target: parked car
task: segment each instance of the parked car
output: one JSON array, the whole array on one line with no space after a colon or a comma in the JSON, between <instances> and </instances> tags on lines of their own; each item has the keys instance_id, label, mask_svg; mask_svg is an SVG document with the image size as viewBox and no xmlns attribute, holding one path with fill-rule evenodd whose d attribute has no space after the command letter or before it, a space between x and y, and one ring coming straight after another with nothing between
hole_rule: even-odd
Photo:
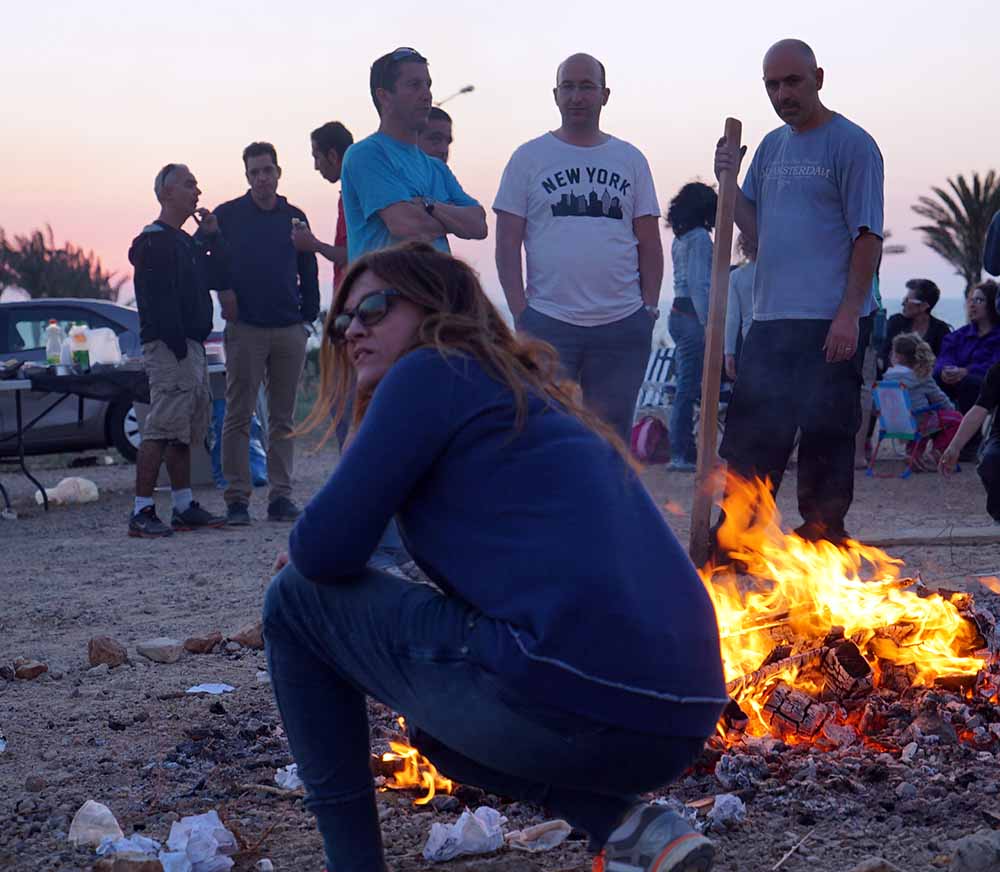
<instances>
[{"instance_id":1,"label":"parked car","mask_svg":"<svg viewBox=\"0 0 1000 872\"><path fill-rule=\"evenodd\" d=\"M23 362L46 362L45 329L52 318L67 332L74 322L93 328L107 327L115 331L123 355L132 358L141 357L138 311L102 299L45 299L0 303L0 361L13 358ZM84 399L82 424L79 420L79 399L70 395L25 433L25 452L32 454L56 453L115 447L126 460L134 462L141 438L138 420L132 403ZM15 455L16 416L14 394L0 394L0 456ZM57 400L59 395L35 391L22 393L23 423L28 424ZM206 342L206 349L222 349L222 332L213 332Z\"/></svg>"}]
</instances>

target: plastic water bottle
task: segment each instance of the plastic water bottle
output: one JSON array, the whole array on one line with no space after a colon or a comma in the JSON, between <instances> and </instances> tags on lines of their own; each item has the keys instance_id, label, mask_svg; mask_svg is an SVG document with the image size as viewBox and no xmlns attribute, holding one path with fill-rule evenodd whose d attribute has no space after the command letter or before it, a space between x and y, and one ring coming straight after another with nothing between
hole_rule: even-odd
<instances>
[{"instance_id":1,"label":"plastic water bottle","mask_svg":"<svg viewBox=\"0 0 1000 872\"><path fill-rule=\"evenodd\" d=\"M76 322L69 332L69 337L71 345L73 364L82 369L89 369L90 365L89 351L87 335L87 327Z\"/></svg>"},{"instance_id":2,"label":"plastic water bottle","mask_svg":"<svg viewBox=\"0 0 1000 872\"><path fill-rule=\"evenodd\" d=\"M62 330L55 319L50 319L49 323L46 329L46 360L49 365L59 365L61 353L62 344L65 338Z\"/></svg>"}]
</instances>

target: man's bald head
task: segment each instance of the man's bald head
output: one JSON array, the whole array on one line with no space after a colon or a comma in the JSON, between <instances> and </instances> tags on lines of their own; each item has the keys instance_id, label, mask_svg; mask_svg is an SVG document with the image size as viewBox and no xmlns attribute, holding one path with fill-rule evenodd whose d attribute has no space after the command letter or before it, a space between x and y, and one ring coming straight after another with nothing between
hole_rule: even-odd
<instances>
[{"instance_id":1,"label":"man's bald head","mask_svg":"<svg viewBox=\"0 0 1000 872\"><path fill-rule=\"evenodd\" d=\"M819 97L824 81L824 72L817 64L815 53L807 43L797 39L784 39L772 45L765 55L763 62L763 77L766 90L773 106L780 118L796 130L805 130L824 122L830 113L825 109Z\"/></svg>"},{"instance_id":2,"label":"man's bald head","mask_svg":"<svg viewBox=\"0 0 1000 872\"><path fill-rule=\"evenodd\" d=\"M558 66L556 83L557 87L562 78L564 69L570 65L589 65L593 67L594 79L602 88L606 87L606 72L603 63L591 55L584 53L577 53L568 57Z\"/></svg>"},{"instance_id":3,"label":"man's bald head","mask_svg":"<svg viewBox=\"0 0 1000 872\"><path fill-rule=\"evenodd\" d=\"M817 59L813 50L807 43L798 39L784 39L777 42L769 48L764 57L764 66L766 67L769 60L786 53L794 53L804 60L811 70L815 71L818 67Z\"/></svg>"}]
</instances>

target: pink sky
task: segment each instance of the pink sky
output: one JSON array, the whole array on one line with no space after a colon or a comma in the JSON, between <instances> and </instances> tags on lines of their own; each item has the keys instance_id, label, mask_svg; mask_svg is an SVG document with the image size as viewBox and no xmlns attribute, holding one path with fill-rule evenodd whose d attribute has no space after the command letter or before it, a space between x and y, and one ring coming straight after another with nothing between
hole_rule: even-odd
<instances>
[{"instance_id":1,"label":"pink sky","mask_svg":"<svg viewBox=\"0 0 1000 872\"><path fill-rule=\"evenodd\" d=\"M550 91L557 62L572 51L587 50L604 60L612 93L602 126L641 148L649 158L663 209L683 182L711 178L712 151L727 114L740 117L750 149L777 123L760 83L760 59L770 42L791 35L810 41L826 71L825 101L876 136L886 161L886 223L908 252L885 260L883 293L899 298L904 280L919 274L936 280L947 296L961 293L961 279L909 229L920 220L909 209L918 196L958 173L985 172L1000 163L994 46L990 39L996 6L986 2L846 2L773 14L736 1L673 7L662 3L545 5L514 0L487 9L471 4L436 4L415 14L413 6L388 0L354 12L308 0L293 5L178 1L164 9L127 2L70 2L47 6L23 3L5 16L6 89L0 187L0 225L12 236L50 222L58 239L94 249L108 267L126 273L129 241L157 212L150 185L157 168L169 161L186 161L199 178L207 207L244 193L241 148L255 138L275 142L284 172L280 191L305 210L318 235L332 237L337 191L312 170L307 133L325 120L341 119L359 139L377 126L366 83L372 59L399 45L414 45L430 59L438 99L472 82L477 90L447 104L456 122L452 167L467 190L489 207L507 157L518 144L559 124ZM499 299L491 240L453 246L479 268L490 294ZM671 295L669 262L663 297Z\"/></svg>"}]
</instances>

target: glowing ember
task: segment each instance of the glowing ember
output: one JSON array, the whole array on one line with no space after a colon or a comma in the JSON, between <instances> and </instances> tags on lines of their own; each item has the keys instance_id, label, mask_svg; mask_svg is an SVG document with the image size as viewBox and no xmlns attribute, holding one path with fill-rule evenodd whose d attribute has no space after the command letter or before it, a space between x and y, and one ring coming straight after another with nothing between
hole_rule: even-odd
<instances>
[{"instance_id":1,"label":"glowing ember","mask_svg":"<svg viewBox=\"0 0 1000 872\"><path fill-rule=\"evenodd\" d=\"M976 625L961 614L956 604L937 593L923 595L908 589L914 581L900 578L901 561L851 539L840 548L828 542L811 542L781 530L779 514L766 483L730 479L725 506L726 521L718 533L719 550L729 554L732 564L707 566L700 572L716 608L725 672L731 695L749 718L748 733L764 735L772 718L763 708L779 683L819 698L827 684L821 668L832 647L831 637L852 640L873 665L875 687L881 686L884 672L898 685L929 685L941 677L976 676L985 665L982 659L972 655L978 636Z\"/></svg>"},{"instance_id":2,"label":"glowing ember","mask_svg":"<svg viewBox=\"0 0 1000 872\"><path fill-rule=\"evenodd\" d=\"M417 805L424 805L430 802L437 793L449 794L453 792L454 786L452 781L443 777L432 763L404 740L389 742L391 751L383 754L381 758L383 762L390 763L402 762L402 767L393 773L392 778L385 783L388 789L407 790L416 788L425 790L426 794L413 802ZM401 716L397 722L405 730L405 721Z\"/></svg>"}]
</instances>

